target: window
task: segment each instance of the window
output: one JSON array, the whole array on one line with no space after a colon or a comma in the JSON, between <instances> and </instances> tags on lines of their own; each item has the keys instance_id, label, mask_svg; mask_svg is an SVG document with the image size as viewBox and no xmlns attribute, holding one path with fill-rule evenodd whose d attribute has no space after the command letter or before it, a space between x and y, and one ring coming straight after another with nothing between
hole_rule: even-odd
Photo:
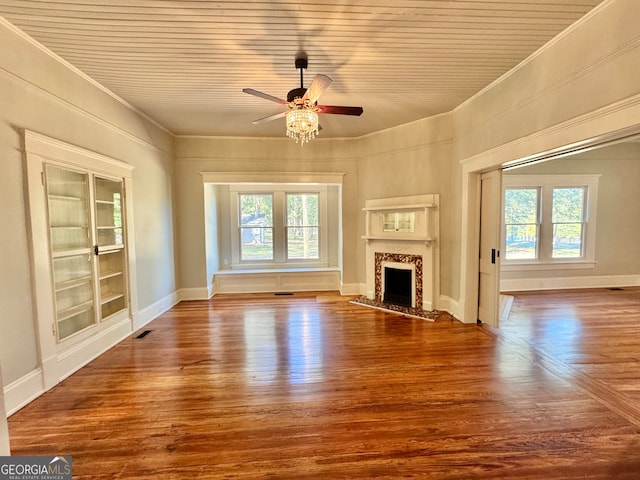
<instances>
[{"instance_id":1,"label":"window","mask_svg":"<svg viewBox=\"0 0 640 480\"><path fill-rule=\"evenodd\" d=\"M240 256L242 261L261 261L273 259L273 195L269 194L242 194L238 195L239 203Z\"/></svg>"},{"instance_id":2,"label":"window","mask_svg":"<svg viewBox=\"0 0 640 480\"><path fill-rule=\"evenodd\" d=\"M551 268L555 265L564 268L571 268L571 263L578 268L586 268L595 266L595 236L598 175L504 175L504 230L503 235L504 267L512 266L536 268Z\"/></svg>"},{"instance_id":3,"label":"window","mask_svg":"<svg viewBox=\"0 0 640 480\"><path fill-rule=\"evenodd\" d=\"M287 260L293 259L314 260L319 259L319 194L315 193L310 194L308 193L298 194L286 193L287 202L286 221L287 239Z\"/></svg>"},{"instance_id":4,"label":"window","mask_svg":"<svg viewBox=\"0 0 640 480\"><path fill-rule=\"evenodd\" d=\"M237 228L232 229L232 268L243 269L249 268L300 267L325 267L327 262L326 243L326 186L263 185L234 185L230 187L231 201L231 217L237 219Z\"/></svg>"},{"instance_id":5,"label":"window","mask_svg":"<svg viewBox=\"0 0 640 480\"><path fill-rule=\"evenodd\" d=\"M552 250L552 258L580 258L583 256L585 217L585 209L586 187L575 187L573 188L553 188L552 201L552 229L553 233Z\"/></svg>"},{"instance_id":6,"label":"window","mask_svg":"<svg viewBox=\"0 0 640 480\"><path fill-rule=\"evenodd\" d=\"M534 259L538 257L539 188L507 188L505 192L504 204L505 244L505 256L506 260L521 259Z\"/></svg>"}]
</instances>

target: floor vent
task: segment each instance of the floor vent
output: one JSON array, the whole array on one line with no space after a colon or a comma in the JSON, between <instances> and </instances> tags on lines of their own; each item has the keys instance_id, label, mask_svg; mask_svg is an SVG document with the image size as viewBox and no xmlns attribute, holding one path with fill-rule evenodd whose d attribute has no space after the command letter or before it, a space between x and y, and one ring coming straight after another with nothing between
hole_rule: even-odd
<instances>
[{"instance_id":1,"label":"floor vent","mask_svg":"<svg viewBox=\"0 0 640 480\"><path fill-rule=\"evenodd\" d=\"M273 295L280 296L291 296L294 294L291 292L277 292Z\"/></svg>"},{"instance_id":2,"label":"floor vent","mask_svg":"<svg viewBox=\"0 0 640 480\"><path fill-rule=\"evenodd\" d=\"M609 289L609 290L614 291L621 291L624 289L620 287L612 287L610 288Z\"/></svg>"},{"instance_id":3,"label":"floor vent","mask_svg":"<svg viewBox=\"0 0 640 480\"><path fill-rule=\"evenodd\" d=\"M144 331L135 337L137 339L141 339L145 337L153 331L151 330L146 330Z\"/></svg>"}]
</instances>

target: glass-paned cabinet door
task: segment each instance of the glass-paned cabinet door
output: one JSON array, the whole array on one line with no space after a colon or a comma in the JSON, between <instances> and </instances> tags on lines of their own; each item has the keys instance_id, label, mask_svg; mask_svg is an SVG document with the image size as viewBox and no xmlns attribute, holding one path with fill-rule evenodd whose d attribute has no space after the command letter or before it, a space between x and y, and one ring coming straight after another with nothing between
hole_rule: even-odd
<instances>
[{"instance_id":1,"label":"glass-paned cabinet door","mask_svg":"<svg viewBox=\"0 0 640 480\"><path fill-rule=\"evenodd\" d=\"M54 256L53 261L54 285L57 322L56 331L59 342L74 334L96 323L91 252L85 254L65 256Z\"/></svg>"},{"instance_id":2,"label":"glass-paned cabinet door","mask_svg":"<svg viewBox=\"0 0 640 480\"><path fill-rule=\"evenodd\" d=\"M98 177L95 177L95 201L96 213L97 245L101 247L112 246L122 246L124 243L123 226L123 216L122 181L116 181Z\"/></svg>"},{"instance_id":3,"label":"glass-paned cabinet door","mask_svg":"<svg viewBox=\"0 0 640 480\"><path fill-rule=\"evenodd\" d=\"M57 340L61 341L74 334L96 323L93 281L93 269L91 229L89 202L89 174L66 169L47 164L45 172L52 266L53 274Z\"/></svg>"},{"instance_id":4,"label":"glass-paned cabinet door","mask_svg":"<svg viewBox=\"0 0 640 480\"><path fill-rule=\"evenodd\" d=\"M89 178L88 174L65 169L47 164L46 173L46 179L51 246L52 252L62 252L77 249L87 248L91 247L90 228L89 195Z\"/></svg>"},{"instance_id":5,"label":"glass-paned cabinet door","mask_svg":"<svg viewBox=\"0 0 640 480\"><path fill-rule=\"evenodd\" d=\"M122 181L103 178L96 176L94 181L95 187L95 203L96 231L99 279L100 309L101 318L105 319L127 308L126 265L124 234L123 187Z\"/></svg>"}]
</instances>

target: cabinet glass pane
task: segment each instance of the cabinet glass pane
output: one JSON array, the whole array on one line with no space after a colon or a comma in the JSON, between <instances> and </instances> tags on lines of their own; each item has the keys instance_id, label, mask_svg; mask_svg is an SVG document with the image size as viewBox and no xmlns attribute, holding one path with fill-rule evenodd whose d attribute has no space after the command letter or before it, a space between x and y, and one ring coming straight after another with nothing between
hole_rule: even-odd
<instances>
[{"instance_id":1,"label":"cabinet glass pane","mask_svg":"<svg viewBox=\"0 0 640 480\"><path fill-rule=\"evenodd\" d=\"M51 247L53 252L60 252L75 249L86 248L90 246L88 204L89 206L88 185L88 174L76 172L53 166L47 164L46 171L46 181L50 230L51 234Z\"/></svg>"},{"instance_id":2,"label":"cabinet glass pane","mask_svg":"<svg viewBox=\"0 0 640 480\"><path fill-rule=\"evenodd\" d=\"M62 340L94 324L95 322L95 315L93 307L80 311L74 315L73 315L58 322L58 341Z\"/></svg>"},{"instance_id":3,"label":"cabinet glass pane","mask_svg":"<svg viewBox=\"0 0 640 480\"><path fill-rule=\"evenodd\" d=\"M398 224L398 231L403 232L414 232L414 212L403 212L397 214Z\"/></svg>"},{"instance_id":4,"label":"cabinet glass pane","mask_svg":"<svg viewBox=\"0 0 640 480\"><path fill-rule=\"evenodd\" d=\"M387 232L388 231L395 231L396 229L396 217L395 213L385 213L383 216L383 231Z\"/></svg>"},{"instance_id":5,"label":"cabinet glass pane","mask_svg":"<svg viewBox=\"0 0 640 480\"><path fill-rule=\"evenodd\" d=\"M57 289L62 284L84 278L91 278L92 270L91 257L88 253L86 254L56 258L53 260L54 280Z\"/></svg>"},{"instance_id":6,"label":"cabinet glass pane","mask_svg":"<svg viewBox=\"0 0 640 480\"><path fill-rule=\"evenodd\" d=\"M53 259L53 266L56 314L58 340L61 340L95 323L94 296L91 255L85 254L60 257Z\"/></svg>"},{"instance_id":7,"label":"cabinet glass pane","mask_svg":"<svg viewBox=\"0 0 640 480\"><path fill-rule=\"evenodd\" d=\"M95 206L96 212L97 244L100 246L106 246L123 245L124 241L123 230L122 191L122 182L95 177Z\"/></svg>"}]
</instances>

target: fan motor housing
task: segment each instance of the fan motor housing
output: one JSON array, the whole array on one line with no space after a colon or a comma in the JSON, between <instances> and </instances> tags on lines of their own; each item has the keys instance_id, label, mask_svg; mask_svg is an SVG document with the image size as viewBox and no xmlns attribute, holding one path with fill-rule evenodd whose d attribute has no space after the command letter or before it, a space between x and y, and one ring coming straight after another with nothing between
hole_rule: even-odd
<instances>
[{"instance_id":1,"label":"fan motor housing","mask_svg":"<svg viewBox=\"0 0 640 480\"><path fill-rule=\"evenodd\" d=\"M292 102L297 98L302 98L305 94L307 90L306 88L297 88L288 92L287 97L287 102Z\"/></svg>"}]
</instances>

